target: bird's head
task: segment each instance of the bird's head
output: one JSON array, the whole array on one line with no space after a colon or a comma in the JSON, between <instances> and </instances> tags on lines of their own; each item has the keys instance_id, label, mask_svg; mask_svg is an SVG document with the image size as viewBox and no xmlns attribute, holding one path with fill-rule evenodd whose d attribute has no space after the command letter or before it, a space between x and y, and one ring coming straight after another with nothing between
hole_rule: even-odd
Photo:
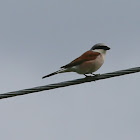
<instances>
[{"instance_id":1,"label":"bird's head","mask_svg":"<svg viewBox=\"0 0 140 140\"><path fill-rule=\"evenodd\" d=\"M96 44L89 50L98 52L102 53L106 53L107 50L110 50L110 48L106 45L102 43L98 43Z\"/></svg>"}]
</instances>

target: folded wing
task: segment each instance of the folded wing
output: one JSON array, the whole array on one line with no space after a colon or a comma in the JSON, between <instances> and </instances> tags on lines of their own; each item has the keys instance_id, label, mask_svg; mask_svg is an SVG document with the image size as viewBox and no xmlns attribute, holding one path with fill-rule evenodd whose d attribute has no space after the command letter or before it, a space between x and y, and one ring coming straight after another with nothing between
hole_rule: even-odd
<instances>
[{"instance_id":1,"label":"folded wing","mask_svg":"<svg viewBox=\"0 0 140 140\"><path fill-rule=\"evenodd\" d=\"M96 59L99 54L100 56L100 53L98 52L88 51L86 52L79 57L74 60L68 64L64 66L60 67L63 68L69 68L74 66L79 65L86 61L95 60Z\"/></svg>"}]
</instances>

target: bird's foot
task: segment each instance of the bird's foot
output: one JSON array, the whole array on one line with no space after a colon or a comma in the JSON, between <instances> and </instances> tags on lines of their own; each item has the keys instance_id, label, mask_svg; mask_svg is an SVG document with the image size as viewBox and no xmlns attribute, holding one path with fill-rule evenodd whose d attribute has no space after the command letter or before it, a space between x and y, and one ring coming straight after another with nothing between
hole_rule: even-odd
<instances>
[{"instance_id":1,"label":"bird's foot","mask_svg":"<svg viewBox=\"0 0 140 140\"><path fill-rule=\"evenodd\" d=\"M83 74L87 77L84 78L89 78L94 76L95 77L101 75L99 74L95 74L91 73L91 75Z\"/></svg>"},{"instance_id":2,"label":"bird's foot","mask_svg":"<svg viewBox=\"0 0 140 140\"><path fill-rule=\"evenodd\" d=\"M89 78L93 76L89 75L83 74L87 77L84 78Z\"/></svg>"},{"instance_id":3,"label":"bird's foot","mask_svg":"<svg viewBox=\"0 0 140 140\"><path fill-rule=\"evenodd\" d=\"M93 76L100 76L100 74L94 74L92 73Z\"/></svg>"}]
</instances>

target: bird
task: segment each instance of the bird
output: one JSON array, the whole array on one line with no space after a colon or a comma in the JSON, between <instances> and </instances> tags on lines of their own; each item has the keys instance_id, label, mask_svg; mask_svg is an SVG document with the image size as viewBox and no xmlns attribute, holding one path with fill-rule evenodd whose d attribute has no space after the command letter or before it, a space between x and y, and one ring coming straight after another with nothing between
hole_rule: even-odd
<instances>
[{"instance_id":1,"label":"bird","mask_svg":"<svg viewBox=\"0 0 140 140\"><path fill-rule=\"evenodd\" d=\"M93 73L95 72L103 65L106 54L107 51L111 49L106 45L103 43L98 43L96 44L89 50L84 53L80 56L69 63L63 66L57 71L42 77L42 79L45 78L61 73L70 72L76 72L76 73L85 75L86 77L90 77L86 74L91 74L95 76L98 75Z\"/></svg>"}]
</instances>

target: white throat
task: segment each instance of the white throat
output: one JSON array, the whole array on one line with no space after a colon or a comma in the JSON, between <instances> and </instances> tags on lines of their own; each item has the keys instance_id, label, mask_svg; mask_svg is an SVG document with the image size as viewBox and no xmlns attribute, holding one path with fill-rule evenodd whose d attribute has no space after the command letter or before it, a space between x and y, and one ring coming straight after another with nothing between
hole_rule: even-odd
<instances>
[{"instance_id":1,"label":"white throat","mask_svg":"<svg viewBox=\"0 0 140 140\"><path fill-rule=\"evenodd\" d=\"M98 52L102 54L103 55L107 54L106 53L106 50L102 49L96 49L91 51L96 52Z\"/></svg>"},{"instance_id":2,"label":"white throat","mask_svg":"<svg viewBox=\"0 0 140 140\"><path fill-rule=\"evenodd\" d=\"M91 51L95 52L99 52L102 56L104 60L106 54L106 50L102 49L96 49Z\"/></svg>"}]
</instances>

